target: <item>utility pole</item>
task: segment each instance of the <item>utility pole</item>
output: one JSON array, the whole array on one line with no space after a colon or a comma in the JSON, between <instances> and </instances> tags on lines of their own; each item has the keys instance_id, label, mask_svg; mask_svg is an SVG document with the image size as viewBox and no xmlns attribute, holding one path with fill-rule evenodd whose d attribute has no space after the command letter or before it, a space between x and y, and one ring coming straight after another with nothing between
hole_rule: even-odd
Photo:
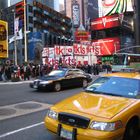
<instances>
[{"instance_id":1,"label":"utility pole","mask_svg":"<svg viewBox=\"0 0 140 140\"><path fill-rule=\"evenodd\" d=\"M15 65L17 65L17 39L16 41L17 35L17 29L16 31L18 24L17 26L18 22L15 15L15 10L13 9L12 11L14 15L14 55L15 53L14 58Z\"/></svg>"},{"instance_id":2,"label":"utility pole","mask_svg":"<svg viewBox=\"0 0 140 140\"><path fill-rule=\"evenodd\" d=\"M27 35L26 30L27 26L26 19L26 0L24 0L24 46L25 44L24 48L25 62L29 61L28 60L27 51Z\"/></svg>"}]
</instances>

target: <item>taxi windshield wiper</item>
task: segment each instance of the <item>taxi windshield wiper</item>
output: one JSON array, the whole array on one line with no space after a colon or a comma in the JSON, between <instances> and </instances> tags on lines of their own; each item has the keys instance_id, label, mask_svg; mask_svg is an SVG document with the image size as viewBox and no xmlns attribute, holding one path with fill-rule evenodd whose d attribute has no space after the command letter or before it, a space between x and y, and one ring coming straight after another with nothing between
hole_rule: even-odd
<instances>
[{"instance_id":1,"label":"taxi windshield wiper","mask_svg":"<svg viewBox=\"0 0 140 140\"><path fill-rule=\"evenodd\" d=\"M100 91L96 91L96 88L95 90L91 89L92 90L89 89L84 90L89 93L93 93L98 94L107 95L121 97L125 97L123 95L110 93Z\"/></svg>"},{"instance_id":2,"label":"taxi windshield wiper","mask_svg":"<svg viewBox=\"0 0 140 140\"><path fill-rule=\"evenodd\" d=\"M92 90L86 89L88 90L84 90L89 93L102 94L104 95L106 93L94 90Z\"/></svg>"},{"instance_id":3,"label":"taxi windshield wiper","mask_svg":"<svg viewBox=\"0 0 140 140\"><path fill-rule=\"evenodd\" d=\"M109 95L113 96L124 97L122 95L110 93L105 93L105 95Z\"/></svg>"}]
</instances>

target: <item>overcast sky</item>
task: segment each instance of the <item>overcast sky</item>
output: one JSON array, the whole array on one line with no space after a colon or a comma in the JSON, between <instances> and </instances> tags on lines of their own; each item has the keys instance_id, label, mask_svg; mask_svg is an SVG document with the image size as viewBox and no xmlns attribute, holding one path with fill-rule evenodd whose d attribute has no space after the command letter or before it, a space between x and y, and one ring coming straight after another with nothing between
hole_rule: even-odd
<instances>
[{"instance_id":1,"label":"overcast sky","mask_svg":"<svg viewBox=\"0 0 140 140\"><path fill-rule=\"evenodd\" d=\"M64 0L59 0L59 3L64 3Z\"/></svg>"}]
</instances>

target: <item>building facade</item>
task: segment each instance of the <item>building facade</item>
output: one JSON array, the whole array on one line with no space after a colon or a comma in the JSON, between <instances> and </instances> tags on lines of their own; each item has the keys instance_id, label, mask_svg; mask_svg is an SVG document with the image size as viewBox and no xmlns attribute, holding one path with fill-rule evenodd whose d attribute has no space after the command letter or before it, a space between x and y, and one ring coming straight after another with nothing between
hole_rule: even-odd
<instances>
[{"instance_id":1,"label":"building facade","mask_svg":"<svg viewBox=\"0 0 140 140\"><path fill-rule=\"evenodd\" d=\"M37 58L39 56L35 55L35 48L36 46L40 46L38 52L39 50L41 54L42 49L45 47L55 47L53 46L57 44L57 45L72 44L72 26L71 19L62 14L61 14L48 6L36 1L28 1L26 8L26 26L27 38L28 60L29 62L33 62L36 56L37 59L41 59L41 57ZM15 35L15 30L14 21L18 21L18 25L16 26L16 30L20 31L21 28L24 35L25 22L24 15L24 5L23 1L20 2L7 8L3 11L3 19L9 22L9 36L10 34L9 39L14 35ZM24 62L25 50L24 51L25 40L23 36L23 39L17 39L16 41L18 56L17 55L18 61L17 59L19 65L20 64ZM15 44L15 40L9 44L9 55L10 59L13 59L13 53ZM37 63L41 63L41 60L36 60ZM9 17L9 18L4 16L5 12Z\"/></svg>"},{"instance_id":2,"label":"building facade","mask_svg":"<svg viewBox=\"0 0 140 140\"><path fill-rule=\"evenodd\" d=\"M7 8L8 6L8 0L0 0L0 10L3 9Z\"/></svg>"},{"instance_id":3,"label":"building facade","mask_svg":"<svg viewBox=\"0 0 140 140\"><path fill-rule=\"evenodd\" d=\"M50 7L51 8L56 9L54 10L59 11L59 1L51 0L36 0L39 2ZM10 6L14 5L19 2L23 1L21 0L10 0ZM26 0L27 3L31 3L33 1L31 0Z\"/></svg>"},{"instance_id":4,"label":"building facade","mask_svg":"<svg viewBox=\"0 0 140 140\"><path fill-rule=\"evenodd\" d=\"M134 20L134 14L133 5L132 1L124 1L123 5L121 2L121 1L117 3L112 3L112 1L102 1L102 8L100 4L100 16L102 12L102 16L91 21L91 28L92 34L91 33L92 42L93 46L98 49L98 56L102 61L107 61L111 62L113 59L113 57L112 57L114 53L125 53L123 52L132 53L136 53L135 49L134 48L128 49L131 47L135 45L135 30L136 32L134 25L135 21Z\"/></svg>"},{"instance_id":5,"label":"building facade","mask_svg":"<svg viewBox=\"0 0 140 140\"><path fill-rule=\"evenodd\" d=\"M99 17L98 2L97 0L66 0L64 1L65 9L65 13L68 17L72 18L72 4L77 2L79 4L80 10L80 24L81 24L86 28L87 25L88 27L87 23L88 25L91 19L99 18L97 17Z\"/></svg>"}]
</instances>

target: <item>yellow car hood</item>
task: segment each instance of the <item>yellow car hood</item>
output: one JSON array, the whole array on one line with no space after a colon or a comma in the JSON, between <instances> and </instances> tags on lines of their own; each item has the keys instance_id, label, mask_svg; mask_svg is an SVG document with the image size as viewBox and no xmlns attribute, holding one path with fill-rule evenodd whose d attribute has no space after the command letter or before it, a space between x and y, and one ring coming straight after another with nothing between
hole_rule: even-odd
<instances>
[{"instance_id":1,"label":"yellow car hood","mask_svg":"<svg viewBox=\"0 0 140 140\"><path fill-rule=\"evenodd\" d=\"M60 110L64 112L66 111L70 112L73 111L78 113L79 112L89 115L94 115L92 116L100 117L104 118L109 119L113 117L122 111L135 102L135 99L131 99L127 98L119 97L112 96L93 94L83 92L83 93L77 95L71 98L61 102L61 103L56 105L55 107L60 109Z\"/></svg>"}]
</instances>

